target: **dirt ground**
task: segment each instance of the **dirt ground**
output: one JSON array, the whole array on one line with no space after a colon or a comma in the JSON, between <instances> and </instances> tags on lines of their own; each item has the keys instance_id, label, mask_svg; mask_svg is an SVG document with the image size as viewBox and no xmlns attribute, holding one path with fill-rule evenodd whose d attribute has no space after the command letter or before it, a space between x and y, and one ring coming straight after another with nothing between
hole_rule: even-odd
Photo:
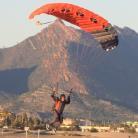
<instances>
[{"instance_id":1,"label":"dirt ground","mask_svg":"<svg viewBox=\"0 0 138 138\"><path fill-rule=\"evenodd\" d=\"M138 134L134 134L120 133L80 133L80 135L76 136L70 136L67 134L59 134L51 135L47 134L45 135L41 135L38 137L37 133L35 136L35 134L33 135L28 135L28 136L27 138L138 138ZM25 134L12 134L8 135L10 134L4 134L3 137L1 133L0 136L0 138L26 138L26 136Z\"/></svg>"}]
</instances>

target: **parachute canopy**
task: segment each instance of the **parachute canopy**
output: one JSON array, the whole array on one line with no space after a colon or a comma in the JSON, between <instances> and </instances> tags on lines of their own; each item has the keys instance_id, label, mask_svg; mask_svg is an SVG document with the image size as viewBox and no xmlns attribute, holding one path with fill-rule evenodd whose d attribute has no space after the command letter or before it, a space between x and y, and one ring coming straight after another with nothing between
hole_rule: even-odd
<instances>
[{"instance_id":1,"label":"parachute canopy","mask_svg":"<svg viewBox=\"0 0 138 138\"><path fill-rule=\"evenodd\" d=\"M73 24L79 27L83 30L92 34L95 38L97 40L101 43L102 48L107 51L111 50L109 49L114 49L118 44L118 36L116 31L114 28L107 20L91 11L75 5L66 3L50 3L52 4L47 4L37 9L33 12L31 14L29 17L29 19L33 19L36 15L45 14L47 14L52 15L64 20Z\"/></svg>"}]
</instances>

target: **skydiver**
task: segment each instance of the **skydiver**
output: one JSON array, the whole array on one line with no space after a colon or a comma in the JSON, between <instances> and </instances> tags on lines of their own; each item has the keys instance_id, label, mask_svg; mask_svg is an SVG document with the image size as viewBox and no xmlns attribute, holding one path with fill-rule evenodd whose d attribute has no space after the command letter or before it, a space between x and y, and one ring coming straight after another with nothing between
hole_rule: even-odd
<instances>
[{"instance_id":1,"label":"skydiver","mask_svg":"<svg viewBox=\"0 0 138 138\"><path fill-rule=\"evenodd\" d=\"M65 94L61 94L60 97L55 96L56 91L55 90L54 88L52 95L51 96L52 100L53 98L54 103L53 110L54 118L52 122L48 125L46 127L49 131L49 128L50 126L55 128L59 126L61 123L62 125L63 119L63 112L65 108L65 105L70 104L70 96L72 92L72 88L69 92L69 94L67 98L66 98Z\"/></svg>"}]
</instances>

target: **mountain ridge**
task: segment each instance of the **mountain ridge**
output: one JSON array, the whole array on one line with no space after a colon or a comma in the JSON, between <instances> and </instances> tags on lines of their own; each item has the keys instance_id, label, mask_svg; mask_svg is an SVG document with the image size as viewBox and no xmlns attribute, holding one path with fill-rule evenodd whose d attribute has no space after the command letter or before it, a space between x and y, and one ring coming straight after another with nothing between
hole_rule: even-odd
<instances>
[{"instance_id":1,"label":"mountain ridge","mask_svg":"<svg viewBox=\"0 0 138 138\"><path fill-rule=\"evenodd\" d=\"M75 29L71 27L67 27L63 22L56 20L55 22L44 29L39 33L35 35L28 38L14 47L3 49L0 50L0 91L5 93L8 95L12 95L16 97L16 102L11 98L10 107L6 106L6 108L13 110L17 112L20 111L20 108L24 110L29 110L24 102L28 98L26 97L29 93L30 101L33 99L33 95L37 89L41 88L45 83L48 87L60 85L58 86L63 91L67 89L74 88L75 94L77 94L76 99L73 100L77 100L75 105L73 104L74 108L69 110L76 112L75 110L82 114L84 113L83 110L87 109L91 112L94 117L101 118L106 114L107 118L114 119L114 115L115 116L122 119L125 112L126 116L125 118L132 118L133 114L137 114L138 101L137 99L138 95L137 90L137 77L135 74L137 71L138 67L136 63L138 48L137 50L138 38L138 34L130 29L126 28L122 29L118 27L115 28L118 32L120 41L120 45L115 50L108 53L102 50L100 45L91 35L80 30ZM50 107L49 97L47 94L42 96L42 97L40 93L40 98L42 98L43 103L43 107ZM38 101L37 108L32 106L34 105L29 101L30 106L29 107L36 112L41 106ZM92 101L88 97L91 97L96 103L98 107L94 106ZM113 114L112 108L116 106L117 110L115 110ZM98 99L105 101L98 104ZM48 110L41 109L41 111L48 112ZM81 93L83 95L81 99L80 97ZM49 102L43 102L47 99ZM88 99L89 103L85 103ZM73 115L73 112L68 114ZM38 98L39 100L39 94L37 94ZM103 105L101 103L107 103ZM83 107L80 106L83 104ZM81 115L84 116L89 116L85 115ZM108 110L106 108L107 105ZM81 112L81 108L83 109ZM105 107L102 106L106 105Z\"/></svg>"}]
</instances>

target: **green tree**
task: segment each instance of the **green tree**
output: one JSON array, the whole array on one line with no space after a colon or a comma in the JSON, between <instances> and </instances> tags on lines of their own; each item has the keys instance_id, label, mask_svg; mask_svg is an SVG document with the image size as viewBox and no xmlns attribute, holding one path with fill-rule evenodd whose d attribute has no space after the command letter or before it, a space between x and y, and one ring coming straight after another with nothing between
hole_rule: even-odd
<instances>
[{"instance_id":1,"label":"green tree","mask_svg":"<svg viewBox=\"0 0 138 138\"><path fill-rule=\"evenodd\" d=\"M37 117L35 117L33 118L34 126L35 129L39 128L39 126L41 122Z\"/></svg>"},{"instance_id":2,"label":"green tree","mask_svg":"<svg viewBox=\"0 0 138 138\"><path fill-rule=\"evenodd\" d=\"M28 126L32 131L34 128L34 122L32 117L30 117L28 121Z\"/></svg>"},{"instance_id":3,"label":"green tree","mask_svg":"<svg viewBox=\"0 0 138 138\"><path fill-rule=\"evenodd\" d=\"M28 126L28 118L26 113L23 113L22 116L22 125L25 126L23 127Z\"/></svg>"}]
</instances>

